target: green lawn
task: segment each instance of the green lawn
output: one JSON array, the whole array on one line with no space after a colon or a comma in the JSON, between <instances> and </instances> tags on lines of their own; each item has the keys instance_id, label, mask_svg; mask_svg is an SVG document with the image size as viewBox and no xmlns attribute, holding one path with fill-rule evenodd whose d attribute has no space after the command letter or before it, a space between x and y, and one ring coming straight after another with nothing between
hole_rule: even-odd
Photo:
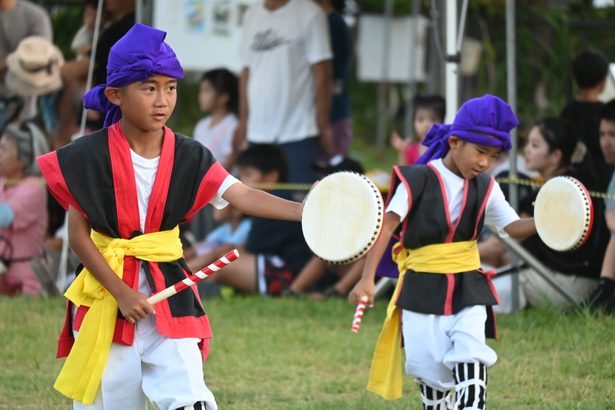
<instances>
[{"instance_id":1,"label":"green lawn","mask_svg":"<svg viewBox=\"0 0 615 410\"><path fill-rule=\"evenodd\" d=\"M381 301L365 317L359 335L349 332L354 308L342 300L316 301L233 297L227 300L213 299L205 302L215 334L206 368L207 381L223 409L420 409L419 398L411 379L407 378L404 399L388 403L364 390L372 351L383 318L385 302ZM501 341L492 343L499 355L499 362L491 369L488 401L490 409L615 409L615 318L591 317L582 313L562 314L545 308L499 317ZM52 389L52 384L62 362L54 359L56 338L62 324L64 305L62 298L49 300L30 298L16 299L0 298L0 408L29 408L33 409L70 408L70 403Z\"/></svg>"}]
</instances>

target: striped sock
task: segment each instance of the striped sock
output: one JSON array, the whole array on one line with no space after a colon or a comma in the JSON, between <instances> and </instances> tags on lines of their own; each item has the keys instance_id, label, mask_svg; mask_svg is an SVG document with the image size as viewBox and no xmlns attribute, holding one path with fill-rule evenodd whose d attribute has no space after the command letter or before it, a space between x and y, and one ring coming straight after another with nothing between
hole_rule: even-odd
<instances>
[{"instance_id":1,"label":"striped sock","mask_svg":"<svg viewBox=\"0 0 615 410\"><path fill-rule=\"evenodd\" d=\"M198 402L197 402L192 405L185 406L175 410L206 410L207 408L207 403L204 401L200 401Z\"/></svg>"},{"instance_id":2,"label":"striped sock","mask_svg":"<svg viewBox=\"0 0 615 410\"><path fill-rule=\"evenodd\" d=\"M485 409L486 403L487 369L483 363L476 362L470 363L458 363L453 370L456 382L456 397L454 409L457 410L463 409L468 410L481 410Z\"/></svg>"},{"instance_id":3,"label":"striped sock","mask_svg":"<svg viewBox=\"0 0 615 410\"><path fill-rule=\"evenodd\" d=\"M436 389L425 384L418 380L417 381L417 385L419 389L423 405L424 410L452 410L451 396L450 391L445 391Z\"/></svg>"}]
</instances>

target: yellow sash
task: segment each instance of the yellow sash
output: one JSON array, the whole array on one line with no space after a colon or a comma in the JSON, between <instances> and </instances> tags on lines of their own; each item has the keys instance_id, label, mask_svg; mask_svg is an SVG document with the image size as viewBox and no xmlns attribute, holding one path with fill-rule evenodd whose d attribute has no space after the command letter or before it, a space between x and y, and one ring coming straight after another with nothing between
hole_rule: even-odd
<instances>
[{"instance_id":1,"label":"yellow sash","mask_svg":"<svg viewBox=\"0 0 615 410\"><path fill-rule=\"evenodd\" d=\"M89 310L84 319L75 342L53 387L66 396L85 404L91 404L94 400L100 384L113 337L118 307L115 299L88 270L84 269L77 277L64 295L77 306L90 306ZM170 262L182 258L182 246L179 237L179 230L177 226L171 230L141 235L129 240L109 237L92 230L91 238L113 271L121 278L123 278L124 256L133 256L141 260L159 262Z\"/></svg>"},{"instance_id":2,"label":"yellow sash","mask_svg":"<svg viewBox=\"0 0 615 410\"><path fill-rule=\"evenodd\" d=\"M387 308L386 318L376 345L372 361L367 389L389 400L401 398L403 381L401 334L401 310L396 305L402 286L406 270L412 270L418 272L441 273L456 273L474 270L480 268L480 260L476 241L465 241L430 245L412 250L404 249L400 243L395 244L393 251L393 257L397 264L400 272L396 287Z\"/></svg>"}]
</instances>

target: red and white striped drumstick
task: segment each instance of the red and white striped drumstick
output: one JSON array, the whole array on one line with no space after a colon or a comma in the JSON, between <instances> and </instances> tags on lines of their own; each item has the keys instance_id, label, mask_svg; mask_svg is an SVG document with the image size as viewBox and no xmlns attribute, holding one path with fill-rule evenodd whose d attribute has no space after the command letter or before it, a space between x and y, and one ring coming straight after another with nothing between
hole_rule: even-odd
<instances>
[{"instance_id":1,"label":"red and white striped drumstick","mask_svg":"<svg viewBox=\"0 0 615 410\"><path fill-rule=\"evenodd\" d=\"M228 265L239 257L239 253L236 248L211 264L183 280L153 295L146 300L152 305L153 305L173 295L182 291L213 274L217 271Z\"/></svg>"},{"instance_id":2,"label":"red and white striped drumstick","mask_svg":"<svg viewBox=\"0 0 615 410\"><path fill-rule=\"evenodd\" d=\"M352 332L357 333L358 333L359 329L365 309L366 309L367 300L368 300L367 296L362 296L356 308L353 321L352 324Z\"/></svg>"}]
</instances>

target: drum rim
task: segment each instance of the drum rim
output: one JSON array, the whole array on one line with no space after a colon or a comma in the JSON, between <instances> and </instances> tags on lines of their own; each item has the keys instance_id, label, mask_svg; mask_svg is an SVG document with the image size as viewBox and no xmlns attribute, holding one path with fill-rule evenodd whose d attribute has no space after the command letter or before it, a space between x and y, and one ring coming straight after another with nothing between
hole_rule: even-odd
<instances>
[{"instance_id":1,"label":"drum rim","mask_svg":"<svg viewBox=\"0 0 615 410\"><path fill-rule=\"evenodd\" d=\"M355 254L347 258L335 260L322 257L312 249L305 235L305 231L303 227L304 219L301 220L302 230L306 243L315 256L328 263L334 265L342 265L350 263L364 256L373 246L380 235L384 224L384 201L380 192L376 185L369 178L362 174L350 171L339 171L332 174L329 174L319 181L319 183L328 178L339 174L351 175L354 177L358 177L363 180L374 194L377 201L376 207L377 213L375 220L375 230L371 235L370 240ZM309 193L305 203L306 205L308 203ZM318 186L316 184L315 190Z\"/></svg>"},{"instance_id":2,"label":"drum rim","mask_svg":"<svg viewBox=\"0 0 615 410\"><path fill-rule=\"evenodd\" d=\"M560 252L569 252L577 249L587 242L593 228L594 216L594 207L589 192L581 181L574 177L566 175L562 175L551 178L543 184L543 188L547 184L553 181L567 181L574 187L578 189L586 206L586 209L584 225L584 230L580 237L572 246L561 249L554 248L546 243L538 231L538 224L537 227L537 232L542 242L550 248ZM538 195L535 200L538 201ZM540 190L537 194L540 195Z\"/></svg>"}]
</instances>

